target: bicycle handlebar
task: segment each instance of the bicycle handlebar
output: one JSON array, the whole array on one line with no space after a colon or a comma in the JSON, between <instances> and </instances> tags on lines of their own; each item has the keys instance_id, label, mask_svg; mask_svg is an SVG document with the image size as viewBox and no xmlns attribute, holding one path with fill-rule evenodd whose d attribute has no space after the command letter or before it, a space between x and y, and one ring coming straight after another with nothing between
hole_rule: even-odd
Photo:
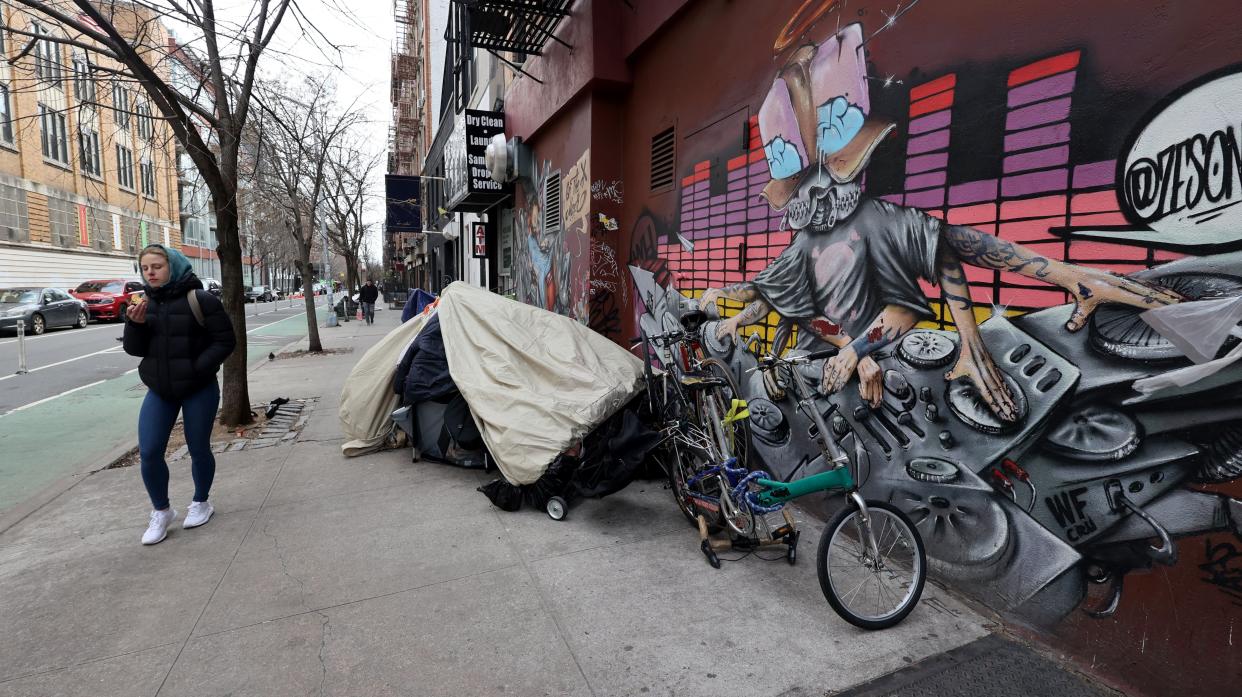
<instances>
[{"instance_id":1,"label":"bicycle handlebar","mask_svg":"<svg viewBox=\"0 0 1242 697\"><path fill-rule=\"evenodd\" d=\"M792 365L799 365L822 359L833 357L839 352L837 348L828 348L803 355L786 358L781 358L770 355L759 359L757 369L760 370L768 370L780 363L784 363Z\"/></svg>"}]
</instances>

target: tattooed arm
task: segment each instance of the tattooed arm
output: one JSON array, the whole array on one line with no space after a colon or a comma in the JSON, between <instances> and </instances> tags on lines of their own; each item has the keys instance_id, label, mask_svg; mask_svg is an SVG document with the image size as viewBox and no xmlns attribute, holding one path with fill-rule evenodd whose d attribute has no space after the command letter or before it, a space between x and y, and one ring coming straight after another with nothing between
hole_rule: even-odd
<instances>
[{"instance_id":1,"label":"tattooed arm","mask_svg":"<svg viewBox=\"0 0 1242 697\"><path fill-rule=\"evenodd\" d=\"M759 299L759 294L754 283L748 282L744 282L717 289L707 289L700 298L699 303L700 310L706 311L714 305L718 299L725 299L748 303Z\"/></svg>"},{"instance_id":2,"label":"tattooed arm","mask_svg":"<svg viewBox=\"0 0 1242 697\"><path fill-rule=\"evenodd\" d=\"M991 410L1006 421L1013 422L1018 417L1013 398L981 337L975 318L969 288L960 262L949 245L941 245L938 251L937 262L939 281L944 301L947 305L958 331L961 346L957 362L951 370L945 374L946 381L965 376L972 381Z\"/></svg>"},{"instance_id":3,"label":"tattooed arm","mask_svg":"<svg viewBox=\"0 0 1242 697\"><path fill-rule=\"evenodd\" d=\"M1075 308L1066 326L1069 331L1080 330L1099 304L1109 302L1147 308L1180 302L1183 298L1172 292L1131 278L1112 275L1102 270L1080 267L1044 257L1024 247L968 227L960 226L946 226L941 238L962 262L976 266L1013 272L1059 286L1074 296Z\"/></svg>"},{"instance_id":4,"label":"tattooed arm","mask_svg":"<svg viewBox=\"0 0 1242 697\"><path fill-rule=\"evenodd\" d=\"M857 371L859 375L859 390L863 398L874 406L878 406L882 395L879 367L869 354L899 338L915 326L917 319L913 311L901 305L887 305L861 336L848 341L837 355L825 362L821 387L824 393L833 393L839 391Z\"/></svg>"},{"instance_id":5,"label":"tattooed arm","mask_svg":"<svg viewBox=\"0 0 1242 697\"><path fill-rule=\"evenodd\" d=\"M768 315L772 308L764 300L759 299L752 302L738 314L720 322L717 327L716 338L722 340L727 336L732 336L736 341L741 327L748 326L758 322Z\"/></svg>"}]
</instances>

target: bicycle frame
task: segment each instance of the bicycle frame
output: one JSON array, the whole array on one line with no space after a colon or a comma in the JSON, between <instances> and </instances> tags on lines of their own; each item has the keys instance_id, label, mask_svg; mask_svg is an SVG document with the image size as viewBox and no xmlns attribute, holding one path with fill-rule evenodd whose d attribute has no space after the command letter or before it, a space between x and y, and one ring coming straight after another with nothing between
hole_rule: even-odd
<instances>
[{"instance_id":1,"label":"bicycle frame","mask_svg":"<svg viewBox=\"0 0 1242 697\"><path fill-rule=\"evenodd\" d=\"M767 508L776 507L801 496L823 491L845 494L859 510L859 517L862 522L869 552L876 559L879 549L871 526L867 504L859 493L856 473L850 471L853 464L844 448L830 437L828 424L814 404L814 396L795 367L836 354L835 348L791 358L781 358L771 355L759 362L758 370L773 370L782 365L790 367L791 383L798 409L810 417L818 430L816 441L826 459L833 463L833 467L822 472L786 483L758 477L752 481L759 489L746 503Z\"/></svg>"}]
</instances>

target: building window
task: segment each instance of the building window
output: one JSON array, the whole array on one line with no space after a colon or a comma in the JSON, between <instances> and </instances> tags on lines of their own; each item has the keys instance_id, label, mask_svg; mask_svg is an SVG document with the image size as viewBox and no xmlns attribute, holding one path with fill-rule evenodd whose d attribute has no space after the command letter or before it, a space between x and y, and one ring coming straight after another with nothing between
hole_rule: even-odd
<instances>
[{"instance_id":1,"label":"building window","mask_svg":"<svg viewBox=\"0 0 1242 697\"><path fill-rule=\"evenodd\" d=\"M84 54L75 54L73 61L74 94L79 104L93 104L97 102L97 91L95 81L91 75L88 60Z\"/></svg>"},{"instance_id":2,"label":"building window","mask_svg":"<svg viewBox=\"0 0 1242 697\"><path fill-rule=\"evenodd\" d=\"M84 173L98 177L102 176L102 165L99 133L95 130L87 128L82 128L79 133L79 147L82 169Z\"/></svg>"},{"instance_id":3,"label":"building window","mask_svg":"<svg viewBox=\"0 0 1242 697\"><path fill-rule=\"evenodd\" d=\"M35 60L36 76L40 81L49 82L54 86L61 89L62 69L59 45L50 39L38 40L35 50ZM47 36L51 34L47 28L36 22L32 23L33 33Z\"/></svg>"},{"instance_id":4,"label":"building window","mask_svg":"<svg viewBox=\"0 0 1242 697\"><path fill-rule=\"evenodd\" d=\"M140 137L145 140L150 140L153 134L153 122L151 116L150 107L145 103L141 103L135 106L137 130Z\"/></svg>"},{"instance_id":5,"label":"building window","mask_svg":"<svg viewBox=\"0 0 1242 697\"><path fill-rule=\"evenodd\" d=\"M145 196L153 198L156 196L156 180L154 164L148 160L142 160L140 165L142 192Z\"/></svg>"},{"instance_id":6,"label":"building window","mask_svg":"<svg viewBox=\"0 0 1242 697\"><path fill-rule=\"evenodd\" d=\"M64 164L69 164L69 155L66 118L64 113L51 108L40 102L39 107L41 130L42 155L47 159Z\"/></svg>"},{"instance_id":7,"label":"building window","mask_svg":"<svg viewBox=\"0 0 1242 697\"><path fill-rule=\"evenodd\" d=\"M29 228L28 219L27 198L25 189L4 184L0 184L0 240L13 241L27 241Z\"/></svg>"},{"instance_id":8,"label":"building window","mask_svg":"<svg viewBox=\"0 0 1242 697\"><path fill-rule=\"evenodd\" d=\"M134 190L133 152L131 149L120 144L116 144L116 150L117 162L118 182L121 187Z\"/></svg>"},{"instance_id":9,"label":"building window","mask_svg":"<svg viewBox=\"0 0 1242 697\"><path fill-rule=\"evenodd\" d=\"M129 92L118 82L113 82L112 94L116 125L120 128L129 128L130 124L129 101Z\"/></svg>"},{"instance_id":10,"label":"building window","mask_svg":"<svg viewBox=\"0 0 1242 697\"><path fill-rule=\"evenodd\" d=\"M69 201L55 197L49 196L47 202L49 224L53 242L60 246L67 247L76 246L79 241L79 236L76 205Z\"/></svg>"},{"instance_id":11,"label":"building window","mask_svg":"<svg viewBox=\"0 0 1242 697\"><path fill-rule=\"evenodd\" d=\"M0 140L11 145L14 141L14 136L13 121L9 86L6 84L0 84Z\"/></svg>"}]
</instances>

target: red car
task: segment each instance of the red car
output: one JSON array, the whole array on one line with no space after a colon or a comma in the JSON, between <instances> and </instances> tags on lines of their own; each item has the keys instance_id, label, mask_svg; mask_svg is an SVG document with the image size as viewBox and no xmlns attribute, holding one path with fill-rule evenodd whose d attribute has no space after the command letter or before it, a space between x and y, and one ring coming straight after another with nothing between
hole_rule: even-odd
<instances>
[{"instance_id":1,"label":"red car","mask_svg":"<svg viewBox=\"0 0 1242 697\"><path fill-rule=\"evenodd\" d=\"M88 280L79 285L71 294L86 303L92 319L99 320L115 320L119 321L123 319L126 305L132 295L143 292L143 285L141 281L121 279Z\"/></svg>"}]
</instances>

